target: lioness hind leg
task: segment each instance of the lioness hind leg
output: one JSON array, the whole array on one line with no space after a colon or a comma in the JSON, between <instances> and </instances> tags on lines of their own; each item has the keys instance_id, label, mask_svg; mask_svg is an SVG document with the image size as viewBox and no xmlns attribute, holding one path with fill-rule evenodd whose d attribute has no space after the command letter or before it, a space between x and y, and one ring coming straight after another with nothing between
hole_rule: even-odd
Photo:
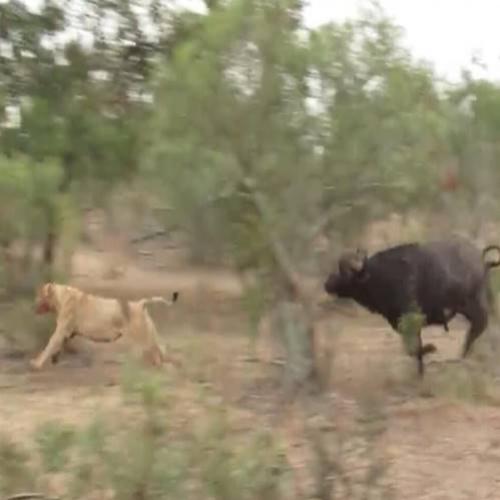
<instances>
[{"instance_id":1,"label":"lioness hind leg","mask_svg":"<svg viewBox=\"0 0 500 500\"><path fill-rule=\"evenodd\" d=\"M163 364L164 360L164 356L160 349L156 346L153 346L144 350L142 356L144 362L150 365L154 366L159 367Z\"/></svg>"},{"instance_id":2,"label":"lioness hind leg","mask_svg":"<svg viewBox=\"0 0 500 500\"><path fill-rule=\"evenodd\" d=\"M143 351L143 360L148 364L157 367L161 367L165 363L169 363L173 365L178 368L181 368L181 363L177 360L171 356L167 354L158 346L153 346Z\"/></svg>"}]
</instances>

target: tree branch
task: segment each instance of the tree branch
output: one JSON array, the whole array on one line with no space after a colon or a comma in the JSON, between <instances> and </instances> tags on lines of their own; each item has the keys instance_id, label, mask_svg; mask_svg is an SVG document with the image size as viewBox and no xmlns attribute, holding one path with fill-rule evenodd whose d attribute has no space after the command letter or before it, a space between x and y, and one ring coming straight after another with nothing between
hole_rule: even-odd
<instances>
[{"instance_id":1,"label":"tree branch","mask_svg":"<svg viewBox=\"0 0 500 500\"><path fill-rule=\"evenodd\" d=\"M291 294L306 306L309 311L311 311L311 306L310 302L299 277L295 270L295 267L284 246L275 233L270 227L270 210L265 199L258 190L254 180L247 177L243 181L246 188L247 188L262 221L269 244L276 262Z\"/></svg>"}]
</instances>

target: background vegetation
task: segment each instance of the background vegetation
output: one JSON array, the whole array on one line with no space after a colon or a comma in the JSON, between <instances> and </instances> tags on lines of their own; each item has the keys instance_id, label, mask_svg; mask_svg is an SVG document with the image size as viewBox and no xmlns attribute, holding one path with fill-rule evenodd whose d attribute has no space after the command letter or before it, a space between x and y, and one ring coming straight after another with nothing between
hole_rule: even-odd
<instances>
[{"instance_id":1,"label":"background vegetation","mask_svg":"<svg viewBox=\"0 0 500 500\"><path fill-rule=\"evenodd\" d=\"M245 287L241 304L252 332L267 314L286 351L285 379L288 390L325 386L329 354L318 348L317 321L322 312L315 295L322 278L343 247L364 242L376 223L398 213L406 230L398 240L457 230L485 243L500 212L500 84L463 74L461 81L453 85L438 79L428 63L416 60L403 45L400 31L376 3L370 3L357 19L306 30L301 0L205 0L203 13L188 11L175 3L158 0L44 0L36 11L18 0L0 3L0 221L1 278L6 324L24 322L23 332L50 328L27 320L27 302L42 279L69 277L73 250L85 239L83 220L89 208L106 209L111 224L120 225L129 213L139 228L148 215L162 231L180 236L193 266L229 268L240 276ZM286 473L267 433L256 432L242 456L225 443L218 424L196 436L192 431L173 441L156 429L157 387L142 387L145 426L135 441L129 435L130 463L117 458L110 449L97 458L102 431L98 424L85 432L82 444L74 430L47 426L37 441L42 467L52 473L66 463L66 450L77 448L72 495L80 499L91 477L120 498L236 498L290 498L279 489L287 487ZM0 465L6 472L0 491L13 492L31 476L23 470L25 453L5 437L0 444ZM318 498L329 498L334 488L332 477L343 478L342 465L334 463L315 434L308 434L321 464ZM7 327L4 337L26 349L26 340ZM169 457L161 457L162 471L154 465L166 448L157 444L169 441ZM125 187L130 196L117 202L115 194ZM376 471L365 481L369 483L380 474Z\"/></svg>"}]
</instances>

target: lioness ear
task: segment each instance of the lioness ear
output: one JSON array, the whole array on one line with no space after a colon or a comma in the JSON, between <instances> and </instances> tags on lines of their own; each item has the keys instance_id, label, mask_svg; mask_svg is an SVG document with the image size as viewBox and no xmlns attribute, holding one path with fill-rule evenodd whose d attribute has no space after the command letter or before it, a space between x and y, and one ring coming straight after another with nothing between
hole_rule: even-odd
<instances>
[{"instance_id":1,"label":"lioness ear","mask_svg":"<svg viewBox=\"0 0 500 500\"><path fill-rule=\"evenodd\" d=\"M50 283L46 283L43 288L43 292L44 296L51 297L53 294L53 283L49 282Z\"/></svg>"}]
</instances>

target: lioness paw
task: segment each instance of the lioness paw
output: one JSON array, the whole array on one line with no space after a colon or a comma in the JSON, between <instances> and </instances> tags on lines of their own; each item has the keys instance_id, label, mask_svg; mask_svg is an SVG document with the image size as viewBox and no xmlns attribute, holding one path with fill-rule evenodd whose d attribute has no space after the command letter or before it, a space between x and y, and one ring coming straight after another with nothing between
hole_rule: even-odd
<instances>
[{"instance_id":1,"label":"lioness paw","mask_svg":"<svg viewBox=\"0 0 500 500\"><path fill-rule=\"evenodd\" d=\"M39 362L35 359L31 359L29 362L29 367L30 365L31 370L36 371L40 370L41 368L41 366Z\"/></svg>"}]
</instances>

